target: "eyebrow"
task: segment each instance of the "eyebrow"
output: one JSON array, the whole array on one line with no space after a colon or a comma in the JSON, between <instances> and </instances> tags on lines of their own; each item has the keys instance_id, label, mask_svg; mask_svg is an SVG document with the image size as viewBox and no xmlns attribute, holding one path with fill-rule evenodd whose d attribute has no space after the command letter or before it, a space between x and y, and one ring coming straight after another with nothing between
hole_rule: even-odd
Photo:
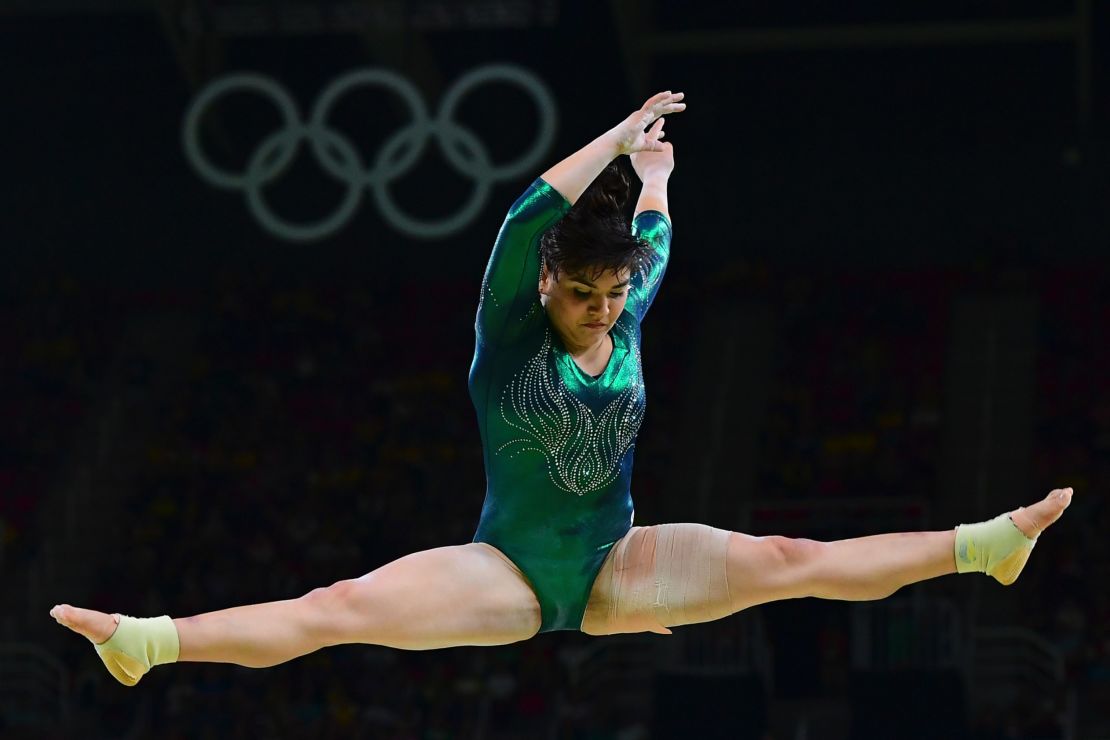
<instances>
[{"instance_id":1,"label":"eyebrow","mask_svg":"<svg viewBox=\"0 0 1110 740\"><path fill-rule=\"evenodd\" d=\"M578 275L569 276L571 280L582 283L591 287L597 288L596 284L587 279L584 276ZM626 280L613 286L613 288L622 288L630 284L630 280Z\"/></svg>"}]
</instances>

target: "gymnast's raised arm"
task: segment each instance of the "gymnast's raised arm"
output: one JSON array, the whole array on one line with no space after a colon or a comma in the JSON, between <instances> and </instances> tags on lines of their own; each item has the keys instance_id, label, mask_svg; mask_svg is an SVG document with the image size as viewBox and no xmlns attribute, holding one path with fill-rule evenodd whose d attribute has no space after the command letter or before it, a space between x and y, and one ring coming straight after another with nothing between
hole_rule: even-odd
<instances>
[{"instance_id":1,"label":"gymnast's raised arm","mask_svg":"<svg viewBox=\"0 0 1110 740\"><path fill-rule=\"evenodd\" d=\"M670 176L674 168L674 151L671 143L663 143L660 150L644 150L630 155L631 163L642 184L632 225L633 235L648 242L651 246L651 254L632 275L626 310L632 312L640 322L657 294L669 261L672 226L668 209L667 188Z\"/></svg>"},{"instance_id":2,"label":"gymnast's raised arm","mask_svg":"<svg viewBox=\"0 0 1110 740\"><path fill-rule=\"evenodd\" d=\"M655 94L639 109L584 147L544 172L517 200L510 209L499 233L486 269L475 327L479 344L509 343L527 325L524 320L538 305L536 288L540 267L538 243L540 236L565 214L604 168L614 159L622 154L651 153L669 153L669 145L660 141L663 135L663 115L684 110L683 93L667 92Z\"/></svg>"},{"instance_id":3,"label":"gymnast's raised arm","mask_svg":"<svg viewBox=\"0 0 1110 740\"><path fill-rule=\"evenodd\" d=\"M639 152L663 152L667 146L661 141L663 137L664 115L682 111L686 106L682 101L684 93L660 92L648 99L640 109L632 113L620 123L581 149L552 167L541 176L573 205L585 190L608 164L619 155L633 155Z\"/></svg>"}]
</instances>

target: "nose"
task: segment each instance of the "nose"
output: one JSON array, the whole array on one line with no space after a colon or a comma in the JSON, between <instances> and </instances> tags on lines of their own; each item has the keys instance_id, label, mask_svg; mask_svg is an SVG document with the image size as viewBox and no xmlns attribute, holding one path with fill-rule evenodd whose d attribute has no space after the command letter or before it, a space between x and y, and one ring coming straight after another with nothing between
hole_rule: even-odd
<instances>
[{"instance_id":1,"label":"nose","mask_svg":"<svg viewBox=\"0 0 1110 740\"><path fill-rule=\"evenodd\" d=\"M601 319L609 314L609 298L605 296L601 296L590 302L589 309L591 315L596 315Z\"/></svg>"}]
</instances>

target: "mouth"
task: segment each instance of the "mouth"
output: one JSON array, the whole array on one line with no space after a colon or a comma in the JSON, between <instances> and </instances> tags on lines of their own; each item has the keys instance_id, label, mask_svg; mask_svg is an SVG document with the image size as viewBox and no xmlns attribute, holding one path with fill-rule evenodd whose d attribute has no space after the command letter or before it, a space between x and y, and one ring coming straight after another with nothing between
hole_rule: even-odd
<instances>
[{"instance_id":1,"label":"mouth","mask_svg":"<svg viewBox=\"0 0 1110 740\"><path fill-rule=\"evenodd\" d=\"M592 323L583 324L588 328L595 329L605 328L607 325L601 322L596 322Z\"/></svg>"}]
</instances>

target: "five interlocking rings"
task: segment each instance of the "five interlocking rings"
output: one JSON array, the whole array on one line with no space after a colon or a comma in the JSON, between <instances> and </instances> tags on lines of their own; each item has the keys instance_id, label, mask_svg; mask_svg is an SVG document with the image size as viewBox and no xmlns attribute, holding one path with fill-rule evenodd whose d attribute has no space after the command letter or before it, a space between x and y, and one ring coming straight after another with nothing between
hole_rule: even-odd
<instances>
[{"instance_id":1,"label":"five interlocking rings","mask_svg":"<svg viewBox=\"0 0 1110 740\"><path fill-rule=\"evenodd\" d=\"M370 189L385 219L396 229L414 238L435 239L456 233L469 224L485 205L491 184L520 176L536 167L553 142L556 126L556 109L552 95L540 79L528 71L512 65L498 64L478 67L457 80L447 92L435 117L430 117L422 97L413 85L395 72L373 68L352 70L333 80L319 96L307 123L303 122L296 103L279 82L255 73L234 73L210 82L189 105L183 125L183 147L192 166L202 178L215 187L245 191L250 210L268 232L291 241L313 241L337 233L353 216L361 202L363 188ZM476 134L452 119L461 100L476 87L491 82L515 83L532 98L539 112L539 133L529 150L512 162L496 166ZM251 154L242 173L230 172L211 163L200 146L200 124L204 115L219 97L236 91L250 91L267 97L278 107L284 126L262 140ZM414 167L431 137L435 139L448 162L475 185L470 197L455 214L433 221L417 220L400 209L389 192L389 185ZM278 217L264 199L263 188L282 175L295 158L302 140L307 140L315 157L328 174L346 185L346 191L335 211L314 223L293 223ZM339 98L355 87L381 86L398 95L411 113L412 121L384 141L369 168L363 165L359 151L349 138L329 125L328 116Z\"/></svg>"}]
</instances>

